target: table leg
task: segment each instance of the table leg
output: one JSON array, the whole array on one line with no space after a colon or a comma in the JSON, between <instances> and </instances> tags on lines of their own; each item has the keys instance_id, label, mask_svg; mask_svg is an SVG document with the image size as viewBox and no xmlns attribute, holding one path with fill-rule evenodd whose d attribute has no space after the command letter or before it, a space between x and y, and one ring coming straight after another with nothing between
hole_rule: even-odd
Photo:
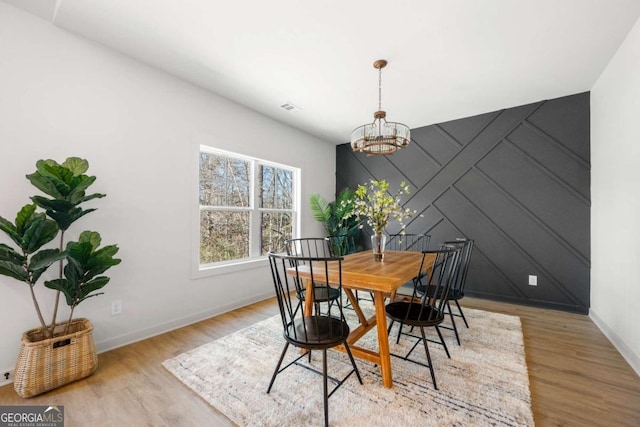
<instances>
[{"instance_id":1,"label":"table leg","mask_svg":"<svg viewBox=\"0 0 640 427\"><path fill-rule=\"evenodd\" d=\"M388 338L385 305L385 297L383 292L377 291L373 291L374 297L376 317L376 324L378 335L381 373L384 387L388 388L392 388L392 382L391 359Z\"/></svg>"},{"instance_id":2,"label":"table leg","mask_svg":"<svg viewBox=\"0 0 640 427\"><path fill-rule=\"evenodd\" d=\"M305 280L305 298L304 313L305 317L311 316L313 313L314 296L313 289L313 285L310 280Z\"/></svg>"},{"instance_id":3,"label":"table leg","mask_svg":"<svg viewBox=\"0 0 640 427\"><path fill-rule=\"evenodd\" d=\"M304 312L303 311L305 318L313 315L314 294L313 289L313 283L309 280L305 280L305 303L303 308ZM302 348L300 350L301 354L306 354L309 350Z\"/></svg>"}]
</instances>

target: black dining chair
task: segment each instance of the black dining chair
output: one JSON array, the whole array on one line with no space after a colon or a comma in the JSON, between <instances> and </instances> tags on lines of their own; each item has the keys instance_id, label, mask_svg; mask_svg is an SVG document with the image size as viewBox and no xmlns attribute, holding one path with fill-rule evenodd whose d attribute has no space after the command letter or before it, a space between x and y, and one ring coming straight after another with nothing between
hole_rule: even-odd
<instances>
[{"instance_id":1,"label":"black dining chair","mask_svg":"<svg viewBox=\"0 0 640 427\"><path fill-rule=\"evenodd\" d=\"M390 235L387 243L386 248L390 250L422 252L429 249L430 239L430 235L426 234L416 234L400 233ZM409 289L410 293L413 288L413 281L406 283L404 284L400 290L405 290ZM390 301L393 302L396 298L396 291L390 295ZM402 325L400 325L396 342L399 342ZM390 332L394 322L392 321L388 328Z\"/></svg>"},{"instance_id":2,"label":"black dining chair","mask_svg":"<svg viewBox=\"0 0 640 427\"><path fill-rule=\"evenodd\" d=\"M406 233L404 234L400 233L390 235L386 245L386 249L402 251L414 251L421 252L429 249L430 239L430 235L426 234L412 234Z\"/></svg>"},{"instance_id":3,"label":"black dining chair","mask_svg":"<svg viewBox=\"0 0 640 427\"><path fill-rule=\"evenodd\" d=\"M285 344L271 379L267 392L271 391L278 374L293 365L298 365L322 375L323 383L324 423L328 427L328 398L355 372L359 382L363 384L361 377L347 341L350 331L342 310L342 257L299 257L269 253L269 259L283 330ZM296 304L293 300L301 291L298 287L303 278L300 274L302 269L307 269L305 279L315 287L336 289L339 296L337 305L326 299L316 302L323 307L312 315L305 315L302 310L295 309ZM327 375L327 349L343 345L354 369L339 380ZM281 369L283 361L290 345L307 350L311 362L310 352L314 350L322 350L322 372L308 364L304 364L300 361L306 354L301 354ZM330 269L337 271L329 286L327 278ZM329 393L328 389L328 378L337 384ZM290 392L294 393L295 384L288 383L285 388ZM325 289L321 294L330 294L329 289Z\"/></svg>"},{"instance_id":4,"label":"black dining chair","mask_svg":"<svg viewBox=\"0 0 640 427\"><path fill-rule=\"evenodd\" d=\"M314 238L303 238L289 239L285 241L285 248L288 255L303 258L327 258L335 256L329 238ZM316 311L319 307L318 302L330 301L331 303L340 297L339 292L335 289L322 286L314 286L314 300L316 304ZM306 297L306 286L302 284L297 295L300 308L305 301ZM298 262L306 262L302 260Z\"/></svg>"},{"instance_id":5,"label":"black dining chair","mask_svg":"<svg viewBox=\"0 0 640 427\"><path fill-rule=\"evenodd\" d=\"M474 245L474 241L470 239L463 239L461 238L454 241L446 241L440 244L440 249L458 249L462 252L458 270L456 272L454 280L450 289L446 307L450 318L451 326L442 325L439 327L454 331L457 343L461 345L459 334L454 317L458 317L462 318L466 327L469 328L468 322L458 301L464 297L464 289L466 282L468 270ZM451 301L454 301L457 308L457 313L454 313L451 307ZM423 292L423 289L419 289L418 292Z\"/></svg>"},{"instance_id":6,"label":"black dining chair","mask_svg":"<svg viewBox=\"0 0 640 427\"><path fill-rule=\"evenodd\" d=\"M460 260L460 249L444 249L440 250L423 252L422 264L414 281L414 288L411 298L389 303L385 308L387 316L391 319L400 323L400 330L403 324L419 328L421 335L417 336L408 331L401 334L418 339L405 356L391 354L397 357L428 367L435 389L438 389L434 372L433 364L429 350L428 342L436 343L443 346L448 358L451 358L448 349L439 328L445 317L445 309L450 289L453 283ZM424 346L427 360L426 364L414 359L408 358L421 341ZM419 274L423 269L426 257L431 255L435 257L433 265L424 277ZM434 327L440 340L436 341L426 338L425 327ZM418 292L420 288L424 292Z\"/></svg>"}]
</instances>

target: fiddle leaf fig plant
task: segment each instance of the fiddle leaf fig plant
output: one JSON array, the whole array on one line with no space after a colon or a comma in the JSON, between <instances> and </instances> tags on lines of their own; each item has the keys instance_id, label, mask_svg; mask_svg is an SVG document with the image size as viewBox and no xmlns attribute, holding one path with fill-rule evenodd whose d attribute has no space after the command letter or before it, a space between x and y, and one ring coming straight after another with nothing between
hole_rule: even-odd
<instances>
[{"instance_id":1,"label":"fiddle leaf fig plant","mask_svg":"<svg viewBox=\"0 0 640 427\"><path fill-rule=\"evenodd\" d=\"M68 242L65 249L65 233L73 223L85 215L97 209L93 208L86 209L79 205L87 201L105 197L101 193L86 194L87 189L96 181L96 177L87 175L89 164L87 160L76 157L69 157L61 165L53 160L39 160L36 164L36 171L26 176L29 181L47 196L35 195L30 198L34 202L23 207L16 216L15 224L0 216L0 228L17 246L17 250L0 242L0 274L28 283L36 311L42 327L43 335L47 338L54 336L60 296L63 292L71 313L65 329L67 333L76 306L87 298L101 294L95 292L109 283L109 277L100 275L113 266L119 264L121 260L113 257L118 251L117 245L108 245L100 248L101 238L99 233L91 231L82 232L77 242ZM33 288L43 273L57 261L59 265L58 279L45 281L46 287L57 291L51 323L45 322ZM59 236L58 248L41 248L52 241ZM45 212L36 212L39 207Z\"/></svg>"},{"instance_id":2,"label":"fiddle leaf fig plant","mask_svg":"<svg viewBox=\"0 0 640 427\"><path fill-rule=\"evenodd\" d=\"M100 275L113 266L118 264L122 261L113 257L118 251L117 245L110 245L99 248L101 238L99 233L90 231L83 231L80 236L78 242L68 242L66 249L68 263L64 268L64 277L44 282L45 286L63 293L71 310L67 325L71 322L75 307L87 298L104 294L95 292L103 287L109 282L110 278Z\"/></svg>"}]
</instances>

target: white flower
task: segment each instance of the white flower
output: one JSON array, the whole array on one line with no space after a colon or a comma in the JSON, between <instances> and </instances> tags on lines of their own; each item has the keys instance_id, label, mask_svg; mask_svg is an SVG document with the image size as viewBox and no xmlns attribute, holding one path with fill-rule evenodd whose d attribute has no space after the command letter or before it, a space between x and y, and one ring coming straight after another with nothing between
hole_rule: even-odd
<instances>
[{"instance_id":1,"label":"white flower","mask_svg":"<svg viewBox=\"0 0 640 427\"><path fill-rule=\"evenodd\" d=\"M384 231L390 219L394 218L401 223L403 231L405 227L402 221L417 212L407 208L403 209L400 203L401 194L409 193L409 187L406 183L402 182L399 189L396 194L392 196L387 193L389 185L385 180L379 181L371 180L369 186L359 185L355 193L354 209L352 213L347 214L345 218L355 216L362 221L365 217L368 224L373 228L376 233L380 233Z\"/></svg>"}]
</instances>

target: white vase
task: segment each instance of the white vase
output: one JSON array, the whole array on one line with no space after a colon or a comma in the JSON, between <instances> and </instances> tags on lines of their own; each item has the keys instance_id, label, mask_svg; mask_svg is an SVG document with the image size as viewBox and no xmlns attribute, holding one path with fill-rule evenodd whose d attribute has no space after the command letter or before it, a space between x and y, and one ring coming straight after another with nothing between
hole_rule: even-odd
<instances>
[{"instance_id":1,"label":"white vase","mask_svg":"<svg viewBox=\"0 0 640 427\"><path fill-rule=\"evenodd\" d=\"M386 242L387 240L387 235L382 232L375 232L371 237L371 245L373 253L374 259L376 261L383 261Z\"/></svg>"}]
</instances>

